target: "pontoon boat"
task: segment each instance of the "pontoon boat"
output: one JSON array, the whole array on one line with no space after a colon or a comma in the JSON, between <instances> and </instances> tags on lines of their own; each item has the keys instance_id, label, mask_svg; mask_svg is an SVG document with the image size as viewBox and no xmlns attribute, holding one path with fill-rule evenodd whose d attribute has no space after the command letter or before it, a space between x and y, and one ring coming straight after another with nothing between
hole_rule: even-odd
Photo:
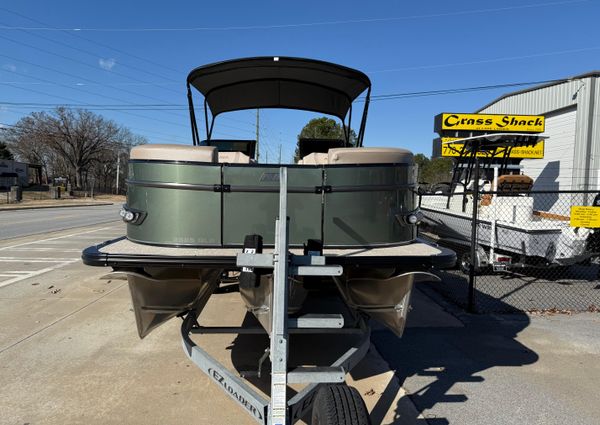
<instances>
[{"instance_id":1,"label":"pontoon boat","mask_svg":"<svg viewBox=\"0 0 600 425\"><path fill-rule=\"evenodd\" d=\"M282 361L272 361L272 404L267 403L219 368L219 376L236 382L236 398L260 421L294 422L302 411L294 410L300 399L308 408L317 383L340 382L356 356L365 353L365 343L339 361L333 370L294 375L286 370L287 333L302 327L304 332L328 328L341 332L348 329L341 317L328 310L319 316L303 316L302 307L307 291L331 283L360 324L369 318L379 320L400 336L405 323L414 277L434 267L450 267L455 261L455 253L417 239L417 225L422 217L417 205L415 168L412 152L398 148L363 147L371 85L367 76L356 70L316 60L278 57L261 57L222 62L193 69L187 80L193 145L145 145L132 148L129 164L127 199L121 214L127 225L127 236L84 250L83 259L87 265L108 266L127 275L140 337L175 316L186 316L182 330L186 351L207 372L206 354L190 340L189 333L201 333L198 316L226 273L240 272L239 291L247 309L256 316L271 339L270 356ZM300 140L301 160L296 164L267 164L256 161L256 140L216 140L211 137L216 117L223 113L254 108L298 109L331 115L342 120L344 140ZM300 397L281 406L281 385L294 380L315 383ZM364 108L356 145L350 143L352 102L365 91ZM203 94L207 140L200 140L192 96L192 87Z\"/></svg>"}]
</instances>

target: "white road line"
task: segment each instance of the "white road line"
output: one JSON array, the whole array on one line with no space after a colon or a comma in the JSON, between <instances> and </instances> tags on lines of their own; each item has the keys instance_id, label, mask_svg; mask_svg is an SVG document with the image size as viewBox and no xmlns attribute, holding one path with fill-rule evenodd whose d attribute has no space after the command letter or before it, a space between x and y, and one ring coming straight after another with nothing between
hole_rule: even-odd
<instances>
[{"instance_id":1,"label":"white road line","mask_svg":"<svg viewBox=\"0 0 600 425\"><path fill-rule=\"evenodd\" d=\"M80 258L47 258L43 259L37 258L33 259L25 258L14 258L0 257L0 262L9 262L32 263L56 263L68 261L78 261Z\"/></svg>"},{"instance_id":2,"label":"white road line","mask_svg":"<svg viewBox=\"0 0 600 425\"><path fill-rule=\"evenodd\" d=\"M103 230L110 229L113 227L103 227L96 229L82 232L61 236L50 238L23 243L4 247L1 247L0 250L1 251L7 250L12 248L24 246L38 243L43 242L56 240L63 239L75 236L97 232Z\"/></svg>"},{"instance_id":3,"label":"white road line","mask_svg":"<svg viewBox=\"0 0 600 425\"><path fill-rule=\"evenodd\" d=\"M83 250L79 249L69 249L67 248L63 249L51 247L45 248L38 248L29 247L25 248L15 248L10 251L17 252L57 252L61 253L74 252L80 252Z\"/></svg>"},{"instance_id":4,"label":"white road line","mask_svg":"<svg viewBox=\"0 0 600 425\"><path fill-rule=\"evenodd\" d=\"M74 240L81 240L96 239L97 237L98 236L90 235L85 235L83 236L75 236L71 238ZM108 235L106 235L104 236L101 237L115 237L117 236ZM124 234L120 234L121 236Z\"/></svg>"},{"instance_id":5,"label":"white road line","mask_svg":"<svg viewBox=\"0 0 600 425\"><path fill-rule=\"evenodd\" d=\"M27 275L19 276L0 282L0 288L32 277L38 276L45 273L58 269L74 262L79 261L79 259L76 260L68 261L56 264L56 265L35 271Z\"/></svg>"},{"instance_id":6,"label":"white road line","mask_svg":"<svg viewBox=\"0 0 600 425\"><path fill-rule=\"evenodd\" d=\"M55 260L68 261L78 259L78 257L34 257L36 258L31 258L31 260ZM0 261L1 259L8 260L15 260L30 261L30 257L25 257L5 256L0 256Z\"/></svg>"}]
</instances>

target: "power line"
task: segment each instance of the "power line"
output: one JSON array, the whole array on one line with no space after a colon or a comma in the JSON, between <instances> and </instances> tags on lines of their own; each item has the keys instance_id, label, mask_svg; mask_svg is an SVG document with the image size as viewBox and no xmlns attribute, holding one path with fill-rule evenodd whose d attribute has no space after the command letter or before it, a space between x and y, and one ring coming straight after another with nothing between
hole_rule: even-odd
<instances>
[{"instance_id":1,"label":"power line","mask_svg":"<svg viewBox=\"0 0 600 425\"><path fill-rule=\"evenodd\" d=\"M457 88L453 88L422 91L381 94L371 96L371 101L388 100L394 100L408 98L421 97L451 94L457 94L478 91L524 86L566 82L569 79L550 79L548 80L542 80L523 82L504 83L498 84ZM88 108L128 108L130 107L156 109L165 108L177 108L183 110L188 110L187 105L181 104L157 103L146 104L138 103L116 104L101 104L87 103L67 104L47 103L25 102L14 102L0 101L0 105L15 106L24 106L22 107L35 106L51 107L60 106ZM245 122L241 120L234 120L236 121ZM365 101L361 98L360 100Z\"/></svg>"},{"instance_id":2,"label":"power line","mask_svg":"<svg viewBox=\"0 0 600 425\"><path fill-rule=\"evenodd\" d=\"M136 59L150 64L156 66L172 71L177 72L182 72L178 70L150 60L134 54L97 41L86 38L79 34L75 34L68 31L64 33L72 37L80 39L92 44L123 54ZM27 16L15 11L6 8L0 7L0 9L11 14L18 16L39 24L43 25L50 26L50 25L34 18Z\"/></svg>"},{"instance_id":3,"label":"power line","mask_svg":"<svg viewBox=\"0 0 600 425\"><path fill-rule=\"evenodd\" d=\"M22 31L25 33L41 39L76 51L92 57L96 60L98 60L98 56L93 54L88 51L44 36L27 31ZM119 66L132 69L137 72L141 72L173 82L177 82L176 80L166 77L160 75L125 63L119 63ZM135 80L134 78L120 72L111 70L111 73L128 79ZM71 60L89 67L91 67L95 70L99 70L94 66L92 66L84 62L70 58ZM33 48L33 46L6 37L2 37L17 44L21 43L29 47ZM170 91L179 94L182 92L168 88L162 87L157 85L156 87L162 89ZM47 53L54 54L45 50L41 50Z\"/></svg>"},{"instance_id":4,"label":"power line","mask_svg":"<svg viewBox=\"0 0 600 425\"><path fill-rule=\"evenodd\" d=\"M260 25L240 26L210 27L190 27L168 28L151 27L143 28L92 28L78 27L72 28L66 27L60 28L48 26L38 27L8 26L2 25L0 29L11 30L44 31L87 32L186 32L209 31L230 31L253 30L278 29L323 26L353 24L394 22L406 20L425 19L490 13L565 5L570 5L589 2L591 0L569 0L567 1L560 1L494 8L428 14L381 18L372 18L328 21L297 23Z\"/></svg>"},{"instance_id":5,"label":"power line","mask_svg":"<svg viewBox=\"0 0 600 425\"><path fill-rule=\"evenodd\" d=\"M98 84L98 82L81 76L42 65L19 59L0 53L0 57L3 57L13 61L24 63L28 65L36 67L59 74L80 79L91 83ZM84 91L84 92L98 96L115 99L116 100L123 100L123 99L105 95L106 94L99 94L86 90L81 89L82 86L76 85L72 86L62 83L58 83L39 78L39 80L47 83L51 83L74 90ZM162 101L162 99L146 95L133 91L122 88L118 91L132 94L136 96L143 97L148 99ZM10 72L30 78L37 79L37 77L34 77L27 74L23 74L16 71L10 71Z\"/></svg>"},{"instance_id":6,"label":"power line","mask_svg":"<svg viewBox=\"0 0 600 425\"><path fill-rule=\"evenodd\" d=\"M586 52L591 51L600 50L600 46L594 46L582 48L565 50L534 54L518 56L496 58L473 61L425 65L397 68L369 71L369 74L380 73L404 71L420 70L441 68L457 66L472 65L491 63L516 60L527 59L574 53Z\"/></svg>"},{"instance_id":7,"label":"power line","mask_svg":"<svg viewBox=\"0 0 600 425\"><path fill-rule=\"evenodd\" d=\"M93 44L121 53L141 61L167 69L176 72L180 71L163 65L128 52L118 49L106 44L100 43L82 36L70 33L65 33L72 37L81 39ZM47 52L29 44L17 41L4 36L4 38L14 43L23 45L27 47L67 59L79 63L97 70L97 68L86 63L51 52ZM89 55L95 57L95 56L86 51L52 39L23 31L27 33L46 40L75 50ZM130 85L151 85L159 87L159 84L148 82L137 82L136 79L122 73L111 71L111 74L118 75L131 80L136 81ZM5 8L0 8L0 10L22 17L26 19L46 25L46 24L33 18ZM155 75L166 80L176 82L172 78L141 70L152 75ZM235 121L249 125L253 123L246 121L238 120L228 117L224 117L224 119ZM135 92L130 92L136 95L156 100L157 98L140 94ZM120 63L122 65L136 70L140 70L140 68ZM179 91L167 89L179 94ZM103 85L99 83L93 82L94 85ZM55 83L54 84L64 86L65 84ZM82 84L76 84L78 87ZM187 110L187 107L183 109L181 110ZM180 110L178 109L170 109L173 110ZM121 83L125 85L128 83ZM228 126L232 128L236 127Z\"/></svg>"},{"instance_id":8,"label":"power line","mask_svg":"<svg viewBox=\"0 0 600 425\"><path fill-rule=\"evenodd\" d=\"M174 69L125 51L113 47L105 44L94 41L82 36L70 33L65 33L72 37L82 39L88 42L129 56L141 61L177 72L181 72ZM23 45L27 47L67 59L84 65L90 67L90 65L84 62L78 61L74 59L42 50L34 46L5 37L2 37L14 43ZM83 50L49 38L37 35L24 31L24 32L66 47L71 48L77 51L81 51L92 56L89 52ZM33 18L5 8L0 8L0 10L22 17L31 21L40 23L43 25L48 25ZM121 76L134 81L138 84L144 84L129 76L115 71L111 71L112 74ZM224 119L243 123L251 126L254 124L248 121L236 120L230 117L224 117ZM149 73L171 81L176 81L168 77L153 73ZM137 95L153 99L155 98L135 93ZM138 69L140 68L124 65L134 69ZM177 90L168 89L168 90L179 93ZM98 68L91 66L95 71ZM147 84L154 85L153 83L149 83Z\"/></svg>"},{"instance_id":9,"label":"power line","mask_svg":"<svg viewBox=\"0 0 600 425\"><path fill-rule=\"evenodd\" d=\"M165 120L154 117L151 117L138 114L135 114L131 112L122 111L122 113L152 121L157 122L162 122L168 124L182 127L186 128L187 126L183 125L183 124ZM82 104L78 103L78 100L58 95L54 95L42 92L28 88L16 86L16 89L28 91L52 97L61 98L72 102L76 102L73 106L81 107ZM112 97L99 95L92 92L78 88L68 87L68 88L90 93L94 95L104 97L110 98ZM55 104L55 106L64 106L61 104ZM28 77L31 78L37 78L35 77ZM116 100L121 100L120 98Z\"/></svg>"},{"instance_id":10,"label":"power line","mask_svg":"<svg viewBox=\"0 0 600 425\"><path fill-rule=\"evenodd\" d=\"M158 82L138 82L140 83L132 82L108 83L83 83L78 82L74 83L65 83L67 84L71 84L75 86L105 86L109 87L114 86L116 87L121 86L138 86L171 85L179 84L181 83L165 82L166 83ZM9 85L46 85L55 86L59 84L57 83L33 82L26 81L0 81L0 84Z\"/></svg>"}]
</instances>

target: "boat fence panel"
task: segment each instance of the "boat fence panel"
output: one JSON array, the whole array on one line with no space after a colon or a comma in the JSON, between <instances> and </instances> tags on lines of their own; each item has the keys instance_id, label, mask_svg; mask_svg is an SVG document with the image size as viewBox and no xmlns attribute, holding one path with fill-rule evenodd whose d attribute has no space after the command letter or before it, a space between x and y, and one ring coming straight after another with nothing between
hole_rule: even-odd
<instances>
[{"instance_id":1,"label":"boat fence panel","mask_svg":"<svg viewBox=\"0 0 600 425\"><path fill-rule=\"evenodd\" d=\"M243 245L243 235L254 234L262 235L265 245L273 245L275 237L273 224L279 213L279 167L254 165L243 167L223 166L223 183L228 189L223 194L223 244L228 246L235 245ZM322 186L322 170L316 167L288 168L289 188L288 198L290 222L290 245L301 246L309 239L321 239L321 219L322 203L321 196L314 188Z\"/></svg>"},{"instance_id":2,"label":"boat fence panel","mask_svg":"<svg viewBox=\"0 0 600 425\"><path fill-rule=\"evenodd\" d=\"M459 306L477 313L526 311L530 312L567 313L574 311L598 311L600 307L600 191L515 191L505 190L501 192L482 191L477 198L476 216L473 217L473 197L470 192L450 197L440 191L420 195L420 203L424 216L419 235L455 250L459 259L456 269L436 272L443 281L426 285ZM477 237L474 242L470 233L475 225ZM469 275L470 267L474 267L474 277L470 280ZM472 242L476 243L475 256L470 249Z\"/></svg>"}]
</instances>

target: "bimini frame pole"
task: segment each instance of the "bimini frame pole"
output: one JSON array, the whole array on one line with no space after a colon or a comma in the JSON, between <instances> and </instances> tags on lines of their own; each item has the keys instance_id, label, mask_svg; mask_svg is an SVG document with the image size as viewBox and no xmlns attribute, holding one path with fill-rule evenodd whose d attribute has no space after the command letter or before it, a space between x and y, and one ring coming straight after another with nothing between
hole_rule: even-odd
<instances>
[{"instance_id":1,"label":"bimini frame pole","mask_svg":"<svg viewBox=\"0 0 600 425\"><path fill-rule=\"evenodd\" d=\"M191 89L189 83L187 83L187 94L189 111L190 117L192 136L193 141L193 145L199 145L199 140L197 124L193 103L192 94Z\"/></svg>"},{"instance_id":2,"label":"bimini frame pole","mask_svg":"<svg viewBox=\"0 0 600 425\"><path fill-rule=\"evenodd\" d=\"M361 121L360 129L359 131L357 143L356 147L360 147L363 145L363 141L365 130L368 112L369 105L370 103L371 87L369 86L365 100L365 104Z\"/></svg>"}]
</instances>

